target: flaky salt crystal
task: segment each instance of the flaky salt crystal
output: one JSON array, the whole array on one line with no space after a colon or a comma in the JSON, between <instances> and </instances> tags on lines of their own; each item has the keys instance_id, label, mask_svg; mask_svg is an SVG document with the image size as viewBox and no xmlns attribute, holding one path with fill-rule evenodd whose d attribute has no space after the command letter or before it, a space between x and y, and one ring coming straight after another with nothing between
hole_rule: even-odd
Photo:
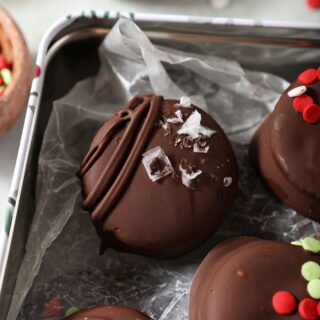
<instances>
[{"instance_id":1,"label":"flaky salt crystal","mask_svg":"<svg viewBox=\"0 0 320 320\"><path fill-rule=\"evenodd\" d=\"M145 169L151 181L155 182L156 181L163 178L168 175L172 173L173 169L171 163L169 159L166 155L162 148L158 146L148 151L142 155L143 157L142 161Z\"/></svg>"},{"instance_id":2,"label":"flaky salt crystal","mask_svg":"<svg viewBox=\"0 0 320 320\"><path fill-rule=\"evenodd\" d=\"M175 113L176 117L172 118L167 118L167 122L172 123L183 123L182 112L179 110L178 109Z\"/></svg>"},{"instance_id":3,"label":"flaky salt crystal","mask_svg":"<svg viewBox=\"0 0 320 320\"><path fill-rule=\"evenodd\" d=\"M202 135L207 137L211 137L211 135L216 132L215 131L205 127L201 125L201 115L196 109L189 117L177 132L179 134L184 134L188 135L191 139L195 139Z\"/></svg>"},{"instance_id":4,"label":"flaky salt crystal","mask_svg":"<svg viewBox=\"0 0 320 320\"><path fill-rule=\"evenodd\" d=\"M200 147L197 143L194 143L193 147L193 151L196 153L207 153L209 149L209 146L204 147Z\"/></svg>"},{"instance_id":5,"label":"flaky salt crystal","mask_svg":"<svg viewBox=\"0 0 320 320\"><path fill-rule=\"evenodd\" d=\"M179 169L181 172L182 183L187 187L190 188L192 187L192 181L199 176L202 172L201 170L197 170L190 173L188 173L180 164Z\"/></svg>"},{"instance_id":6,"label":"flaky salt crystal","mask_svg":"<svg viewBox=\"0 0 320 320\"><path fill-rule=\"evenodd\" d=\"M190 97L184 96L183 95L180 99L180 103L179 106L186 108L190 108L191 106L191 101Z\"/></svg>"},{"instance_id":7,"label":"flaky salt crystal","mask_svg":"<svg viewBox=\"0 0 320 320\"><path fill-rule=\"evenodd\" d=\"M163 129L166 130L169 128L169 124L167 122L163 122L162 125Z\"/></svg>"},{"instance_id":8,"label":"flaky salt crystal","mask_svg":"<svg viewBox=\"0 0 320 320\"><path fill-rule=\"evenodd\" d=\"M225 177L223 181L224 188L225 187L229 187L232 183L232 177Z\"/></svg>"}]
</instances>

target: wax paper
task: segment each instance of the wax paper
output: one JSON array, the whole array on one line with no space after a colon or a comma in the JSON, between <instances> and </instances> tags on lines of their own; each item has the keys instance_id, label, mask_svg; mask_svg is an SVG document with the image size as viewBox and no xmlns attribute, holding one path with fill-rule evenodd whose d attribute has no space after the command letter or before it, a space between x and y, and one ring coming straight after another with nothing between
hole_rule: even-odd
<instances>
[{"instance_id":1,"label":"wax paper","mask_svg":"<svg viewBox=\"0 0 320 320\"><path fill-rule=\"evenodd\" d=\"M63 98L55 103L44 137L38 165L36 210L26 249L26 253L19 272L8 319L62 319L69 308L75 307L80 309L101 304L116 304L130 306L146 313L155 320L186 320L188 316L188 294L194 272L205 255L220 241L231 236L242 235L255 235L266 238L288 241L314 233L317 229L317 224L301 216L281 203L266 187L248 159L248 144L253 132L266 114L272 110L279 96L288 85L287 81L271 73L243 69L236 60L254 59L261 59L261 65L266 64L275 67L297 51L293 49L285 56L280 48L274 52L275 61L270 65L270 56L262 49L244 54L245 48L230 46L234 50L228 51L226 45L212 48L210 55L188 50L179 50L152 44L146 36L132 21L120 19L99 48L101 67L97 76L80 82ZM219 122L230 138L240 167L239 191L231 209L223 224L210 240L184 257L168 260L160 260L109 250L103 255L98 255L99 241L88 214L81 209L81 187L76 172L93 136L101 124L135 95L143 95L152 92L170 98L191 97L192 102L203 108Z\"/></svg>"}]
</instances>

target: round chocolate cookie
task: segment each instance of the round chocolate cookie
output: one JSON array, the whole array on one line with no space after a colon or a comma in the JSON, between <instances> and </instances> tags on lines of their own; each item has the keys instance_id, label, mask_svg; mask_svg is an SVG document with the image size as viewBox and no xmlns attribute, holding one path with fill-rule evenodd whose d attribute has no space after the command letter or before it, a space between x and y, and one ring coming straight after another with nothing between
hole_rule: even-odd
<instances>
[{"instance_id":1,"label":"round chocolate cookie","mask_svg":"<svg viewBox=\"0 0 320 320\"><path fill-rule=\"evenodd\" d=\"M66 318L66 320L150 320L149 317L133 309L124 307L112 306L101 306L87 309L76 313Z\"/></svg>"},{"instance_id":2,"label":"round chocolate cookie","mask_svg":"<svg viewBox=\"0 0 320 320\"><path fill-rule=\"evenodd\" d=\"M251 237L238 237L224 241L210 252L201 264L194 277L191 288L190 297L189 320L209 320L213 319L226 320L254 320L258 319L269 320L283 319L298 320L302 319L300 314L304 314L306 304L311 304L313 309L306 310L315 314L319 298L314 298L308 294L308 288L311 284L304 277L319 276L320 268L320 255L309 252L298 246L274 241L269 241ZM307 238L305 244L311 239ZM315 241L319 244L317 240L313 239L310 241ZM317 284L318 280L312 283Z\"/></svg>"},{"instance_id":3,"label":"round chocolate cookie","mask_svg":"<svg viewBox=\"0 0 320 320\"><path fill-rule=\"evenodd\" d=\"M159 96L134 97L124 109L118 112L101 127L94 138L88 152L83 161L80 170L84 195L83 208L89 211L97 231L102 240L102 251L109 247L161 258L173 257L185 254L209 238L219 226L235 194L238 178L238 168L232 148L225 134L219 125L205 112L189 103L189 99L185 97L180 101L166 100Z\"/></svg>"},{"instance_id":4,"label":"round chocolate cookie","mask_svg":"<svg viewBox=\"0 0 320 320\"><path fill-rule=\"evenodd\" d=\"M320 190L319 186L320 176L320 95L320 80L316 75L315 69L315 79L307 81L304 77L304 73L284 92L277 104L274 111L265 119L255 134L251 143L250 151L251 157L259 169L267 184L277 195L282 201L299 213L315 220L320 220Z\"/></svg>"}]
</instances>

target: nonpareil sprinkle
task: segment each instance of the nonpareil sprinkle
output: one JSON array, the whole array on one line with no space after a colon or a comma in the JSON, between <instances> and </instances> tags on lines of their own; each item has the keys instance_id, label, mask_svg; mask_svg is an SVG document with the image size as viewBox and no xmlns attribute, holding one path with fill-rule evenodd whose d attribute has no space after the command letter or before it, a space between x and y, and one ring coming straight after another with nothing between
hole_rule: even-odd
<instances>
[{"instance_id":1,"label":"nonpareil sprinkle","mask_svg":"<svg viewBox=\"0 0 320 320\"><path fill-rule=\"evenodd\" d=\"M5 68L0 71L0 73L2 78L5 85L8 86L10 83L12 78L12 74L10 69Z\"/></svg>"},{"instance_id":2,"label":"nonpareil sprinkle","mask_svg":"<svg viewBox=\"0 0 320 320\"><path fill-rule=\"evenodd\" d=\"M312 261L308 261L302 265L301 272L302 275L305 280L310 281L314 279L320 279L320 267L318 263Z\"/></svg>"},{"instance_id":3,"label":"nonpareil sprinkle","mask_svg":"<svg viewBox=\"0 0 320 320\"><path fill-rule=\"evenodd\" d=\"M308 237L302 240L302 245L305 250L310 251L314 253L319 253L320 251L320 241L312 237Z\"/></svg>"},{"instance_id":4,"label":"nonpareil sprinkle","mask_svg":"<svg viewBox=\"0 0 320 320\"><path fill-rule=\"evenodd\" d=\"M310 296L315 299L320 299L320 279L314 279L310 281L307 286L307 290Z\"/></svg>"},{"instance_id":5,"label":"nonpareil sprinkle","mask_svg":"<svg viewBox=\"0 0 320 320\"><path fill-rule=\"evenodd\" d=\"M272 304L274 309L278 314L283 315L291 314L295 309L296 307L296 300L295 298L290 292L286 291L278 291L273 295L272 300Z\"/></svg>"},{"instance_id":6,"label":"nonpareil sprinkle","mask_svg":"<svg viewBox=\"0 0 320 320\"><path fill-rule=\"evenodd\" d=\"M6 89L10 84L12 79L12 65L8 62L3 54L0 54L0 95L1 97L4 93Z\"/></svg>"},{"instance_id":7,"label":"nonpareil sprinkle","mask_svg":"<svg viewBox=\"0 0 320 320\"><path fill-rule=\"evenodd\" d=\"M306 320L316 320L318 317L317 306L317 302L314 300L309 298L305 298L300 302L298 310L301 317Z\"/></svg>"},{"instance_id":8,"label":"nonpareil sprinkle","mask_svg":"<svg viewBox=\"0 0 320 320\"><path fill-rule=\"evenodd\" d=\"M313 68L311 68L304 71L299 75L298 80L300 82L305 85L309 85L313 83L318 80L317 75L317 70Z\"/></svg>"}]
</instances>

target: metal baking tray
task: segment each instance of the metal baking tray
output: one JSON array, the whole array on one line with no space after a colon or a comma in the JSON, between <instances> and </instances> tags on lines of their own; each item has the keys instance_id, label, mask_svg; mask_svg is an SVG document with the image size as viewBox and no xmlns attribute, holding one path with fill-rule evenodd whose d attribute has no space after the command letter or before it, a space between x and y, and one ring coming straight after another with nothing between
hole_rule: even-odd
<instances>
[{"instance_id":1,"label":"metal baking tray","mask_svg":"<svg viewBox=\"0 0 320 320\"><path fill-rule=\"evenodd\" d=\"M40 46L34 80L31 91L29 103L8 204L8 211L6 228L7 236L1 237L2 245L5 249L3 254L4 258L0 278L0 320L5 320L14 289L16 277L25 252L25 245L35 209L35 192L38 158L44 133L52 108L53 102L66 94L78 81L97 74L99 67L98 47L104 37L120 16L134 20L147 34L152 42L174 48L204 53L208 53L211 45L216 48L230 44L236 45L247 50L254 46L277 51L287 47L302 48L306 50L320 50L320 25L279 23L264 21L257 22L250 20L215 18L204 18L180 16L87 11L68 16L58 21L45 36ZM289 60L281 66L270 58L270 63L262 65L258 60L247 59L246 55L235 52L233 58L241 63L245 68L271 72L283 77L290 81L301 71L306 68L305 63L292 64ZM310 63L308 67L318 67L314 63Z\"/></svg>"}]
</instances>

